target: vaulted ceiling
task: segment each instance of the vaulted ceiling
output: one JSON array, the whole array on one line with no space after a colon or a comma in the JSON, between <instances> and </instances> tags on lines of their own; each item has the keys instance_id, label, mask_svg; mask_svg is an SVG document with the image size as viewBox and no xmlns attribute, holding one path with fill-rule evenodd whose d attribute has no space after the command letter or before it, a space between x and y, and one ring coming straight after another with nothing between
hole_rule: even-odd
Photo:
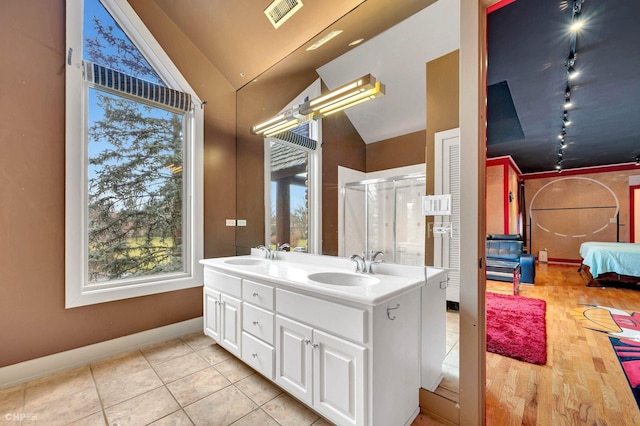
<instances>
[{"instance_id":1,"label":"vaulted ceiling","mask_svg":"<svg viewBox=\"0 0 640 426\"><path fill-rule=\"evenodd\" d=\"M263 13L270 0L153 0L238 91L271 68L285 75L303 70L319 70L326 84L331 88L370 72L384 82L397 80L409 87L417 79L403 77L412 55L425 61L444 53L432 46L445 45L448 52L453 49L440 30L420 40L401 40L411 24L403 22L407 29L376 36L433 4L436 0L302 0L304 7L278 29L273 28ZM571 0L517 0L488 15L488 65L489 105L496 113L495 104L510 103L512 131L494 132L501 127L490 109L488 157L511 155L524 173L555 170L558 157L558 135L562 128L564 97L567 79L565 66L570 44ZM567 112L572 124L568 127L562 165L563 169L634 162L640 151L640 28L640 0L609 0L602 2L588 0L583 3L582 15L587 23L577 36L577 67L582 73L572 84L572 106ZM349 111L348 115L368 143L414 130L427 123L416 124L406 111L416 110L423 117L422 109L408 96L386 96L369 104L379 104L376 108ZM334 29L344 30L340 35L317 50L309 51L304 49ZM368 61L371 55L360 54L366 49L380 53L373 62ZM419 24L433 29L438 23L427 19ZM361 38L366 40L361 46L349 47L348 43ZM401 88L388 87L387 94L399 92ZM344 58L326 65L345 52ZM416 94L423 89L414 87Z\"/></svg>"}]
</instances>

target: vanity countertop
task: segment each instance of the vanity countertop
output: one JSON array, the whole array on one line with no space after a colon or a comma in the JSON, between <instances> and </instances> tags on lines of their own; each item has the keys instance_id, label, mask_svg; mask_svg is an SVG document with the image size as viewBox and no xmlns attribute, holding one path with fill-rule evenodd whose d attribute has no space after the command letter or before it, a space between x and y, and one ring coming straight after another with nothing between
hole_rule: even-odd
<instances>
[{"instance_id":1,"label":"vanity countertop","mask_svg":"<svg viewBox=\"0 0 640 426\"><path fill-rule=\"evenodd\" d=\"M399 295L423 286L427 280L445 271L433 267L411 266L383 263L373 265L374 274L355 274L356 263L346 258L299 253L277 252L278 258L273 260L265 259L262 253L253 249L252 255L205 259L199 262L203 265L218 271L241 275L249 279L264 280L289 287L372 306L378 305ZM364 279L372 278L379 281L368 285L344 285L326 284L309 279L310 274L329 273L350 274L347 278Z\"/></svg>"}]
</instances>

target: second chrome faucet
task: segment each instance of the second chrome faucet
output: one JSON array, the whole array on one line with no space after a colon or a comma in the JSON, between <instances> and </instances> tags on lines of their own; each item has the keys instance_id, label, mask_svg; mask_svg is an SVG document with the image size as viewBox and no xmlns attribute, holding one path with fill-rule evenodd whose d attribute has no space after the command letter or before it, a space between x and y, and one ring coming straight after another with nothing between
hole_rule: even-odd
<instances>
[{"instance_id":1,"label":"second chrome faucet","mask_svg":"<svg viewBox=\"0 0 640 426\"><path fill-rule=\"evenodd\" d=\"M356 262L356 272L361 273L374 274L372 267L373 264L376 264L382 262L377 258L384 255L383 251L378 251L374 252L372 250L368 255L364 253L361 255L354 254L349 259Z\"/></svg>"}]
</instances>

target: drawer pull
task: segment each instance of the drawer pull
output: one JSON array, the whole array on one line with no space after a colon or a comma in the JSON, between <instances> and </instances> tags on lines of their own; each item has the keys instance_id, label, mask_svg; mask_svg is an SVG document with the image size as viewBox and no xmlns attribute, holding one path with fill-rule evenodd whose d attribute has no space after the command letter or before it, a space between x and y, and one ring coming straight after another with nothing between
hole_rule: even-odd
<instances>
[{"instance_id":1,"label":"drawer pull","mask_svg":"<svg viewBox=\"0 0 640 426\"><path fill-rule=\"evenodd\" d=\"M258 324L259 326L259 322L257 321L253 321L253 323L252 321L253 325L257 326Z\"/></svg>"},{"instance_id":2,"label":"drawer pull","mask_svg":"<svg viewBox=\"0 0 640 426\"><path fill-rule=\"evenodd\" d=\"M251 295L254 297L258 297L259 295L259 293L257 292L255 292Z\"/></svg>"},{"instance_id":3,"label":"drawer pull","mask_svg":"<svg viewBox=\"0 0 640 426\"><path fill-rule=\"evenodd\" d=\"M258 354L256 353L252 353L252 357L255 358L259 357L258 356Z\"/></svg>"}]
</instances>

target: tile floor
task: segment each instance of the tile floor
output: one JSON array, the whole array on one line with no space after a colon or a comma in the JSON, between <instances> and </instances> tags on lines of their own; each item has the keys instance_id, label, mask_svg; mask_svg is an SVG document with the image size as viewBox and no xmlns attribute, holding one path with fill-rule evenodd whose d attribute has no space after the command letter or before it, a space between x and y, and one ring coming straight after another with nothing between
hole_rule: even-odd
<instances>
[{"instance_id":1,"label":"tile floor","mask_svg":"<svg viewBox=\"0 0 640 426\"><path fill-rule=\"evenodd\" d=\"M85 366L0 391L0 425L121 425L266 425L322 426L330 424L282 391L202 334L194 334Z\"/></svg>"}]
</instances>

